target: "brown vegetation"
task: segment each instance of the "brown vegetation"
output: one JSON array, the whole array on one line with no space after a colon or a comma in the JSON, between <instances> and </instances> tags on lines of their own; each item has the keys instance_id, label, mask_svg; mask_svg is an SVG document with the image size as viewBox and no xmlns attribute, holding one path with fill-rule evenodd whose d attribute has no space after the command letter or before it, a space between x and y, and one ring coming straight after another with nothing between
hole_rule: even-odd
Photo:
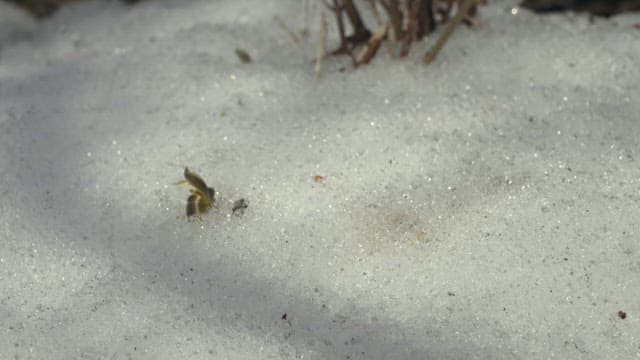
<instances>
[{"instance_id":1,"label":"brown vegetation","mask_svg":"<svg viewBox=\"0 0 640 360\"><path fill-rule=\"evenodd\" d=\"M447 23L447 28L437 43L425 56L423 60L426 64L432 61L443 46L457 25L465 19L470 25L478 22L473 19L476 13L478 5L486 3L486 0L365 0L378 24L376 33L372 33L365 24L356 5L353 0L322 0L326 7L333 12L339 33L340 43L338 47L330 53L334 55L345 54L351 57L353 65L357 66L368 63L375 55L383 42L389 40L388 34L392 33L393 40L397 45L397 51L391 46L387 46L388 53L394 56L405 57L409 54L412 43L420 40L434 32L438 25ZM346 35L345 15L354 33ZM358 56L353 55L354 50L359 46L363 47ZM382 20L378 7L386 14L386 19ZM456 8L456 16L451 15Z\"/></svg>"}]
</instances>

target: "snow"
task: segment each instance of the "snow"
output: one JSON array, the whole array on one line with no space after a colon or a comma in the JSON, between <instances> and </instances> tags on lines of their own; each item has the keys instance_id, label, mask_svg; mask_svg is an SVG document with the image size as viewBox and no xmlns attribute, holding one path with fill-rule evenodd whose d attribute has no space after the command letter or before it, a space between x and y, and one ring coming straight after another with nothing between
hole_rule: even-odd
<instances>
[{"instance_id":1,"label":"snow","mask_svg":"<svg viewBox=\"0 0 640 360\"><path fill-rule=\"evenodd\" d=\"M485 29L460 28L434 63L425 67L417 61L434 39L417 45L408 60L388 59L381 52L370 65L353 71L347 58L325 58L320 80L313 73L314 36L296 46L274 21L276 14L294 29L308 26L315 36L320 8L316 2L203 0L186 2L150 1L129 8L116 2L82 2L66 7L51 18L37 24L2 2L0 7L0 136L0 315L3 320L0 353L1 359L528 359L549 358L630 359L640 357L640 249L639 84L637 14L590 21L587 16L568 14L536 16L523 9L512 15L513 2L497 1L479 10ZM188 165L216 189L218 206L199 221L187 221L184 212L188 191L176 185ZM242 216L231 215L232 202L244 197L250 204ZM246 49L254 63L242 64L233 51ZM338 45L334 30L330 33L330 46Z\"/></svg>"}]
</instances>

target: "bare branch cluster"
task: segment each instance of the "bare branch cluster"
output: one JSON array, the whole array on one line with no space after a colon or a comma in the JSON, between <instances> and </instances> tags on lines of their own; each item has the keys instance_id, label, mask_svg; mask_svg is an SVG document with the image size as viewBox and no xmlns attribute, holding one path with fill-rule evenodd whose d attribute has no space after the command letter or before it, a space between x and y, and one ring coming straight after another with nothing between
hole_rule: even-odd
<instances>
[{"instance_id":1,"label":"bare branch cluster","mask_svg":"<svg viewBox=\"0 0 640 360\"><path fill-rule=\"evenodd\" d=\"M332 55L344 54L350 56L355 67L366 64L375 56L382 43L394 42L400 46L395 46L387 45L387 51L392 56L406 57L409 53L412 43L420 40L434 32L437 26L445 24L447 27L438 41L424 56L423 61L427 63L431 62L445 43L455 28L460 22L464 21L471 25L479 24L474 18L479 4L485 4L487 0L362 0L368 7L377 23L377 30L374 34L365 24L354 0L321 0L324 4L334 15L340 38L340 44L335 50L331 51ZM345 17L351 26L353 32L347 36L346 30ZM381 16L379 8L383 10L385 17ZM358 54L353 54L358 48L362 48ZM389 33L392 33L392 41L390 38Z\"/></svg>"}]
</instances>

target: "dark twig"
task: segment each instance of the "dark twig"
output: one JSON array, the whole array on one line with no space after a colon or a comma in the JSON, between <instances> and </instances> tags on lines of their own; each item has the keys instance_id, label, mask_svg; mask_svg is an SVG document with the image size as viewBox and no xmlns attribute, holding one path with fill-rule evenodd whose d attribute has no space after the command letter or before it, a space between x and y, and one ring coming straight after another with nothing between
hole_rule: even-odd
<instances>
[{"instance_id":1,"label":"dark twig","mask_svg":"<svg viewBox=\"0 0 640 360\"><path fill-rule=\"evenodd\" d=\"M321 22L320 26L319 37L316 52L316 56L315 69L316 79L319 79L321 70L321 64L322 58L324 54L325 44L325 40L327 28L327 22L326 17L324 11L321 15Z\"/></svg>"},{"instance_id":2,"label":"dark twig","mask_svg":"<svg viewBox=\"0 0 640 360\"><path fill-rule=\"evenodd\" d=\"M379 0L379 2L388 14L394 34L394 40L399 41L404 38L403 21L403 14L400 10L400 5L398 0Z\"/></svg>"},{"instance_id":3,"label":"dark twig","mask_svg":"<svg viewBox=\"0 0 640 360\"><path fill-rule=\"evenodd\" d=\"M277 24L281 27L283 31L285 31L294 43L297 44L300 42L300 39L286 24L279 16L275 16L275 20Z\"/></svg>"},{"instance_id":4,"label":"dark twig","mask_svg":"<svg viewBox=\"0 0 640 360\"><path fill-rule=\"evenodd\" d=\"M416 32L418 19L417 16L417 1L413 0L407 0L406 3L407 9L407 13L408 21L406 31L404 37L402 41L402 46L400 52L400 57L405 57L408 55L410 47L412 42L416 40Z\"/></svg>"},{"instance_id":5,"label":"dark twig","mask_svg":"<svg viewBox=\"0 0 640 360\"><path fill-rule=\"evenodd\" d=\"M432 62L445 44L457 26L464 18L467 13L476 0L464 0L464 2L453 19L449 22L443 33L434 46L424 55L423 59L423 63L428 64Z\"/></svg>"},{"instance_id":6,"label":"dark twig","mask_svg":"<svg viewBox=\"0 0 640 360\"><path fill-rule=\"evenodd\" d=\"M350 42L354 45L366 42L371 36L371 32L367 29L362 20L357 8L352 0L343 0L343 7L355 32L347 38Z\"/></svg>"},{"instance_id":7,"label":"dark twig","mask_svg":"<svg viewBox=\"0 0 640 360\"><path fill-rule=\"evenodd\" d=\"M356 60L357 65L365 64L369 63L371 59L375 56L381 44L386 37L388 30L388 25L384 23L380 28L367 42L365 46L359 55Z\"/></svg>"},{"instance_id":8,"label":"dark twig","mask_svg":"<svg viewBox=\"0 0 640 360\"><path fill-rule=\"evenodd\" d=\"M333 5L330 5L327 0L322 0L326 7L330 9L334 14L338 28L340 40L340 44L338 48L331 52L332 55L343 54L351 54L351 52L345 33L343 18L342 16L343 8L339 1L340 0L333 0Z\"/></svg>"},{"instance_id":9,"label":"dark twig","mask_svg":"<svg viewBox=\"0 0 640 360\"><path fill-rule=\"evenodd\" d=\"M383 22L377 8L376 4L376 0L368 0L367 2L369 5L371 11L375 20L376 20L378 27L380 27L386 24L387 30L388 33L389 24ZM387 39L386 35L385 37L382 41L386 49L388 57L391 58L393 57L393 49L391 45Z\"/></svg>"},{"instance_id":10,"label":"dark twig","mask_svg":"<svg viewBox=\"0 0 640 360\"><path fill-rule=\"evenodd\" d=\"M417 27L416 31L417 39L421 39L435 30L435 20L433 14L433 0L419 0L416 11L417 20Z\"/></svg>"}]
</instances>

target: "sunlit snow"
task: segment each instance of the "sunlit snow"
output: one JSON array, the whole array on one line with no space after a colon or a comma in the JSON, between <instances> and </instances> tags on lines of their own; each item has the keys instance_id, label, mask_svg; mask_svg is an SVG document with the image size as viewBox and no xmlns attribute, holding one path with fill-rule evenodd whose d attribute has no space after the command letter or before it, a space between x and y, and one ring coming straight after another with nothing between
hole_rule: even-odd
<instances>
[{"instance_id":1,"label":"sunlit snow","mask_svg":"<svg viewBox=\"0 0 640 360\"><path fill-rule=\"evenodd\" d=\"M435 38L413 46L409 59L388 59L383 51L369 65L353 71L347 57L324 58L321 79L315 80L314 59L321 2L287 0L195 1L147 1L131 7L112 1L78 2L37 24L0 2L0 279L0 359L632 359L640 357L640 151L640 34L637 14L604 19L572 14L537 16L509 1L492 1L478 13L484 28L461 27L429 67L418 62ZM217 208L190 222L184 214L188 190L179 186L185 165L198 172L216 191ZM296 45L274 19L277 14L291 29L309 28L310 37ZM232 214L233 203L242 198L249 200L243 213ZM254 61L244 65L234 51L243 48ZM338 45L335 29L330 28L329 47Z\"/></svg>"}]
</instances>

